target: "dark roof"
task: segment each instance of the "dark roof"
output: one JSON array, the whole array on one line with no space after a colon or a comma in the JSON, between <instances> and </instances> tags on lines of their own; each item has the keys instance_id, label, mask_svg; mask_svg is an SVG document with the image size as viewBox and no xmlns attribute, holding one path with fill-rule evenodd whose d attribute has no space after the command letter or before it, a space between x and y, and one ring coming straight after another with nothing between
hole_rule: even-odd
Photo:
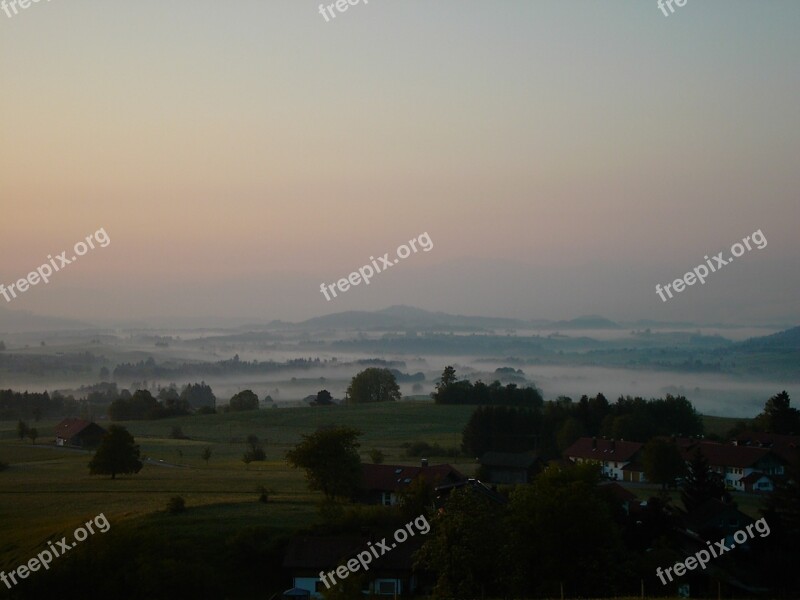
<instances>
[{"instance_id":1,"label":"dark roof","mask_svg":"<svg viewBox=\"0 0 800 600\"><path fill-rule=\"evenodd\" d=\"M698 447L711 466L718 466L742 468L751 467L770 454L770 450L763 448L758 448L746 446L740 446L703 441L697 441L689 445L680 445L681 454L686 461L691 460Z\"/></svg>"},{"instance_id":2,"label":"dark roof","mask_svg":"<svg viewBox=\"0 0 800 600\"><path fill-rule=\"evenodd\" d=\"M596 439L589 437L582 437L574 443L564 452L564 456L571 457L588 459L620 461L629 461L634 455L640 451L643 446L642 443L619 440Z\"/></svg>"},{"instance_id":3,"label":"dark roof","mask_svg":"<svg viewBox=\"0 0 800 600\"><path fill-rule=\"evenodd\" d=\"M66 418L59 423L55 428L55 432L57 437L68 440L79 434L89 427L93 426L104 432L102 428L92 422L77 418Z\"/></svg>"},{"instance_id":4,"label":"dark roof","mask_svg":"<svg viewBox=\"0 0 800 600\"><path fill-rule=\"evenodd\" d=\"M284 557L283 566L290 569L308 569L316 571L323 570L329 571L355 557L359 553L369 549L369 542L375 543L385 537L387 545L395 543L390 530L385 536L346 535L322 537L308 536L299 536L292 539L289 544ZM371 563L370 567L395 570L410 570L413 564L413 554L424 544L425 537L417 532L416 537L409 537L404 543L398 543L391 551L380 556Z\"/></svg>"},{"instance_id":5,"label":"dark roof","mask_svg":"<svg viewBox=\"0 0 800 600\"><path fill-rule=\"evenodd\" d=\"M635 460L625 465L622 469L623 471L636 472L644 472L644 467L642 463L637 460Z\"/></svg>"},{"instance_id":6,"label":"dark roof","mask_svg":"<svg viewBox=\"0 0 800 600\"><path fill-rule=\"evenodd\" d=\"M418 477L422 476L435 487L437 485L448 480L453 481L463 480L467 478L449 464L432 465L427 467L415 466L372 464L363 464L364 487L369 491L400 491L404 489Z\"/></svg>"},{"instance_id":7,"label":"dark roof","mask_svg":"<svg viewBox=\"0 0 800 600\"><path fill-rule=\"evenodd\" d=\"M494 467L506 467L522 469L528 469L534 466L539 457L533 452L514 453L494 452L485 452L480 461L482 465Z\"/></svg>"},{"instance_id":8,"label":"dark roof","mask_svg":"<svg viewBox=\"0 0 800 600\"><path fill-rule=\"evenodd\" d=\"M736 437L737 445L741 446L765 448L769 449L776 455L782 458L788 462L797 457L800 446L800 436L760 432L744 432Z\"/></svg>"},{"instance_id":9,"label":"dark roof","mask_svg":"<svg viewBox=\"0 0 800 600\"><path fill-rule=\"evenodd\" d=\"M767 474L759 472L753 472L746 476L741 479L742 482L747 485L751 485L753 484L763 477L765 477L772 481L773 477Z\"/></svg>"},{"instance_id":10,"label":"dark roof","mask_svg":"<svg viewBox=\"0 0 800 600\"><path fill-rule=\"evenodd\" d=\"M629 502L634 501L638 498L636 495L618 483L614 482L601 482L598 486L598 488L611 494L622 502Z\"/></svg>"}]
</instances>

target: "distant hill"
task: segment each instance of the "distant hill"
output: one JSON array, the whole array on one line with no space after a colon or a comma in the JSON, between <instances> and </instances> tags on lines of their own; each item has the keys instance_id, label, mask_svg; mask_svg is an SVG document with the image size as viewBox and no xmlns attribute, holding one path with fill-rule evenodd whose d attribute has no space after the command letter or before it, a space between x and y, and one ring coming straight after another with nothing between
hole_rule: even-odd
<instances>
[{"instance_id":1,"label":"distant hill","mask_svg":"<svg viewBox=\"0 0 800 600\"><path fill-rule=\"evenodd\" d=\"M435 312L404 305L396 305L377 311L347 311L314 318L299 323L295 326L306 329L356 329L395 330L436 329L470 331L513 329L621 329L621 325L603 317L595 315L583 316L570 320L555 321L543 320L525 320L509 318L455 315L443 312Z\"/></svg>"},{"instance_id":2,"label":"distant hill","mask_svg":"<svg viewBox=\"0 0 800 600\"><path fill-rule=\"evenodd\" d=\"M527 327L527 322L515 319L454 315L442 312L434 312L403 305L396 305L377 311L348 311L317 317L298 323L296 327L307 329L365 329L388 330L441 329L468 330L501 329L515 329Z\"/></svg>"},{"instance_id":3,"label":"distant hill","mask_svg":"<svg viewBox=\"0 0 800 600\"><path fill-rule=\"evenodd\" d=\"M766 336L752 338L735 344L733 348L749 351L796 351L800 350L800 326Z\"/></svg>"},{"instance_id":4,"label":"distant hill","mask_svg":"<svg viewBox=\"0 0 800 600\"><path fill-rule=\"evenodd\" d=\"M563 321L558 321L553 323L553 327L560 329L621 329L620 325L610 320L600 316L594 315L582 316L571 320Z\"/></svg>"}]
</instances>

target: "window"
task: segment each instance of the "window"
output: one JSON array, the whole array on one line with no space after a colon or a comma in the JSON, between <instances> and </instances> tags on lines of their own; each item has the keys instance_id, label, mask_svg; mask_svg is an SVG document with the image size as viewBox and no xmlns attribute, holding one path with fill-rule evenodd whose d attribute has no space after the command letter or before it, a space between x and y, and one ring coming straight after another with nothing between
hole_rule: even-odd
<instances>
[{"instance_id":1,"label":"window","mask_svg":"<svg viewBox=\"0 0 800 600\"><path fill-rule=\"evenodd\" d=\"M380 581L378 584L378 594L383 595L394 595L396 592L396 581Z\"/></svg>"},{"instance_id":2,"label":"window","mask_svg":"<svg viewBox=\"0 0 800 600\"><path fill-rule=\"evenodd\" d=\"M391 506L392 504L391 492L383 492L382 502L384 506Z\"/></svg>"}]
</instances>

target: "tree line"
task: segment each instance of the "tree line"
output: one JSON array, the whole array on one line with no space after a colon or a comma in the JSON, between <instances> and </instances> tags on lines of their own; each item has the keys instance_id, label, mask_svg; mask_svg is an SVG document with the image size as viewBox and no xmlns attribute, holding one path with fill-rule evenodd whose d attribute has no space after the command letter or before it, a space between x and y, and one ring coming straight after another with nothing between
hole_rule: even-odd
<instances>
[{"instance_id":1,"label":"tree line","mask_svg":"<svg viewBox=\"0 0 800 600\"><path fill-rule=\"evenodd\" d=\"M488 385L479 380L473 383L468 380L458 380L455 370L452 366L447 366L436 386L436 391L431 395L436 404L486 405L523 406L535 409L541 407L543 400L541 393L537 388L530 386L519 388L515 383L510 383L504 386L497 380Z\"/></svg>"},{"instance_id":2,"label":"tree line","mask_svg":"<svg viewBox=\"0 0 800 600\"><path fill-rule=\"evenodd\" d=\"M532 408L506 405L495 406L489 405L476 407L462 433L462 448L470 456L479 456L488 451L514 452L535 451L544 459L560 457L562 452L579 438L589 436L599 436L643 442L660 435L698 436L703 434L704 428L701 417L685 397L668 395L664 398L646 400L642 398L620 397L615 404L610 403L601 393L591 398L584 395L577 403L565 396Z\"/></svg>"}]
</instances>

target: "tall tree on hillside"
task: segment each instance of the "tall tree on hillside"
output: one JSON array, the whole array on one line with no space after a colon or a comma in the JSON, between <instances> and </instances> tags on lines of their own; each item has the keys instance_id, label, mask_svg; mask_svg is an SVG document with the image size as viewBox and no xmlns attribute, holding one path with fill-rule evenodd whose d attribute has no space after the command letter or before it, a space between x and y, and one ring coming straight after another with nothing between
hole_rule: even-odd
<instances>
[{"instance_id":1,"label":"tall tree on hillside","mask_svg":"<svg viewBox=\"0 0 800 600\"><path fill-rule=\"evenodd\" d=\"M259 407L259 400L257 395L251 390L245 390L236 394L230 399L229 408L230 411L238 411L257 410Z\"/></svg>"},{"instance_id":2,"label":"tall tree on hillside","mask_svg":"<svg viewBox=\"0 0 800 600\"><path fill-rule=\"evenodd\" d=\"M504 564L508 565L506 579L512 586L510 597L518 598L535 597L554 597L562 587L569 597L590 597L598 590L603 590L609 595L620 592L619 583L624 577L625 552L619 527L613 520L607 499L602 496L598 487L599 471L595 465L580 465L569 469L549 468L538 475L531 485L519 486L511 493L507 526L508 536L503 545Z\"/></svg>"},{"instance_id":3,"label":"tall tree on hillside","mask_svg":"<svg viewBox=\"0 0 800 600\"><path fill-rule=\"evenodd\" d=\"M668 484L674 483L675 479L685 473L685 464L676 445L669 441L659 438L654 438L647 443L643 450L643 465L646 477L651 482L661 484L662 490L666 490Z\"/></svg>"},{"instance_id":4,"label":"tall tree on hillside","mask_svg":"<svg viewBox=\"0 0 800 600\"><path fill-rule=\"evenodd\" d=\"M458 379L454 367L447 365L444 370L439 381L435 386L437 391L441 389L446 388L451 385L455 383Z\"/></svg>"},{"instance_id":5,"label":"tall tree on hillside","mask_svg":"<svg viewBox=\"0 0 800 600\"><path fill-rule=\"evenodd\" d=\"M247 463L254 461L263 461L267 458L260 439L256 436L251 434L246 437L247 449L244 455L245 461Z\"/></svg>"},{"instance_id":6,"label":"tall tree on hillside","mask_svg":"<svg viewBox=\"0 0 800 600\"><path fill-rule=\"evenodd\" d=\"M90 474L103 474L110 475L113 480L119 474L138 473L142 467L142 463L139 459L140 454L139 447L132 436L125 428L118 425L111 425L94 456L89 464Z\"/></svg>"},{"instance_id":7,"label":"tall tree on hillside","mask_svg":"<svg viewBox=\"0 0 800 600\"><path fill-rule=\"evenodd\" d=\"M478 406L472 414L462 433L462 450L470 456L480 457L486 451L513 452L521 452L537 449L537 443L542 426L542 417L540 413L528 409L509 406Z\"/></svg>"},{"instance_id":8,"label":"tall tree on hillside","mask_svg":"<svg viewBox=\"0 0 800 600\"><path fill-rule=\"evenodd\" d=\"M28 433L28 426L23 420L19 420L17 424L16 431L20 441L24 440Z\"/></svg>"},{"instance_id":9,"label":"tall tree on hillside","mask_svg":"<svg viewBox=\"0 0 800 600\"><path fill-rule=\"evenodd\" d=\"M707 460L698 447L688 465L685 481L681 487L681 498L687 513L692 511L710 499L720 499L725 492L725 488L723 483L710 468Z\"/></svg>"},{"instance_id":10,"label":"tall tree on hillside","mask_svg":"<svg viewBox=\"0 0 800 600\"><path fill-rule=\"evenodd\" d=\"M209 386L203 381L198 384L189 384L183 387L179 398L188 402L190 406L197 409L203 407L215 408L216 404L216 398L210 386Z\"/></svg>"},{"instance_id":11,"label":"tall tree on hillside","mask_svg":"<svg viewBox=\"0 0 800 600\"><path fill-rule=\"evenodd\" d=\"M400 391L394 375L390 370L372 367L366 369L353 377L350 385L347 390L350 402L355 404L391 401L399 401L401 397Z\"/></svg>"},{"instance_id":12,"label":"tall tree on hillside","mask_svg":"<svg viewBox=\"0 0 800 600\"><path fill-rule=\"evenodd\" d=\"M790 398L786 390L770 398L765 404L764 411L756 417L755 422L756 428L764 431L781 434L800 434L800 410L790 407Z\"/></svg>"},{"instance_id":13,"label":"tall tree on hillside","mask_svg":"<svg viewBox=\"0 0 800 600\"><path fill-rule=\"evenodd\" d=\"M333 404L333 397L327 389L323 389L318 392L316 396L315 405L329 405Z\"/></svg>"},{"instance_id":14,"label":"tall tree on hillside","mask_svg":"<svg viewBox=\"0 0 800 600\"><path fill-rule=\"evenodd\" d=\"M327 499L354 497L361 486L363 474L360 456L358 450L360 443L356 440L362 433L358 430L347 427L321 428L311 435L303 435L300 443L286 455L289 464L295 468L301 468L305 470L310 489L322 491Z\"/></svg>"},{"instance_id":15,"label":"tall tree on hillside","mask_svg":"<svg viewBox=\"0 0 800 600\"><path fill-rule=\"evenodd\" d=\"M416 564L435 574L437 578L433 597L442 598L477 598L501 596L496 589L496 582L500 581L508 566L501 559L503 545L506 540L502 526L502 507L467 488L452 491L442 512L431 521L432 530L426 538L426 542L416 555Z\"/></svg>"}]
</instances>

